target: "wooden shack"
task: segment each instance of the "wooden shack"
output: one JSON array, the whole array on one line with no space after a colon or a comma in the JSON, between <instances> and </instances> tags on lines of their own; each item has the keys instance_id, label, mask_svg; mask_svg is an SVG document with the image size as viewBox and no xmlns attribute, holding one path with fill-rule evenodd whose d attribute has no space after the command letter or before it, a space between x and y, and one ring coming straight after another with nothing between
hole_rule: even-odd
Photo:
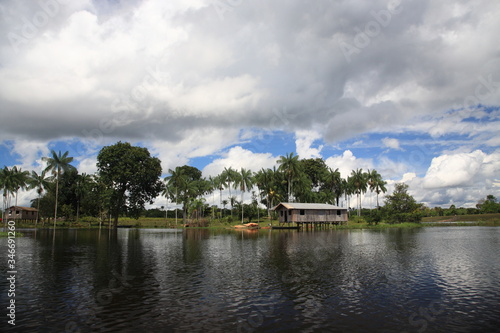
<instances>
[{"instance_id":1,"label":"wooden shack","mask_svg":"<svg viewBox=\"0 0 500 333\"><path fill-rule=\"evenodd\" d=\"M348 215L347 208L344 208L328 204L314 203L281 203L273 208L278 214L280 226L285 224L292 225L295 223L298 228L304 225L309 226L318 226L332 224L337 225L348 221Z\"/></svg>"},{"instance_id":2,"label":"wooden shack","mask_svg":"<svg viewBox=\"0 0 500 333\"><path fill-rule=\"evenodd\" d=\"M8 208L7 213L7 218L9 219L20 220L25 220L29 221L34 220L32 221L37 220L38 212L37 208L28 207L16 206L12 206Z\"/></svg>"}]
</instances>

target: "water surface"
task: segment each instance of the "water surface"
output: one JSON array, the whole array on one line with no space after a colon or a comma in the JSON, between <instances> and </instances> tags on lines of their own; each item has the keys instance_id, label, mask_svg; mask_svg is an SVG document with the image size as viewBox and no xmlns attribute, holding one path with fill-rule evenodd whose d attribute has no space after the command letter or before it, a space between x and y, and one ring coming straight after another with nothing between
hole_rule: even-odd
<instances>
[{"instance_id":1,"label":"water surface","mask_svg":"<svg viewBox=\"0 0 500 333\"><path fill-rule=\"evenodd\" d=\"M493 332L500 328L500 227L431 227L411 229L296 231L258 231L147 229L91 230L56 230L55 241L51 230L25 231L25 237L17 238L16 326L14 331L25 332L186 332L434 332ZM0 264L2 271L7 272L7 241L4 237L0 242L5 259ZM7 280L0 281L2 308L7 304ZM0 331L10 330L4 311Z\"/></svg>"}]
</instances>

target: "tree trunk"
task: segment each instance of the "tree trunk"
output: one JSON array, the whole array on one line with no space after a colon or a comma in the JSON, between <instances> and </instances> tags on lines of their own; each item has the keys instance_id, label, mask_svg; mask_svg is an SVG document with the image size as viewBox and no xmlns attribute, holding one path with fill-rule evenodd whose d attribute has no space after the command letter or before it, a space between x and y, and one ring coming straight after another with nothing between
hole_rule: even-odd
<instances>
[{"instance_id":1,"label":"tree trunk","mask_svg":"<svg viewBox=\"0 0 500 333\"><path fill-rule=\"evenodd\" d=\"M57 217L57 213L58 199L58 185L59 175L57 175L56 182L56 187L55 204L54 222L54 230L56 226Z\"/></svg>"}]
</instances>

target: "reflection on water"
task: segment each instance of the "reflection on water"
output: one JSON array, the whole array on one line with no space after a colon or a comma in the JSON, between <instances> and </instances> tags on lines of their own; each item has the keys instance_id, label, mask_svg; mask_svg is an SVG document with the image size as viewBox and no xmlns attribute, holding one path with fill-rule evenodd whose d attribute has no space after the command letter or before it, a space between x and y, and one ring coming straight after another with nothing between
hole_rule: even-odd
<instances>
[{"instance_id":1,"label":"reflection on water","mask_svg":"<svg viewBox=\"0 0 500 333\"><path fill-rule=\"evenodd\" d=\"M474 227L435 228L427 228L372 231L364 230L319 231L221 230L131 229L107 230L57 230L55 240L51 230L26 231L26 236L17 239L18 277L16 295L16 330L46 332L130 332L139 330L161 332L231 331L244 332L336 331L387 332L449 332L492 331L500 327L500 262L498 255L500 228ZM6 239L0 239L2 253L7 253ZM0 299L4 305L8 302L6 291L1 293ZM9 330L6 319L0 325L2 331ZM0 263L1 270L7 271L7 259ZM0 284L3 292L9 288L3 279Z\"/></svg>"}]
</instances>

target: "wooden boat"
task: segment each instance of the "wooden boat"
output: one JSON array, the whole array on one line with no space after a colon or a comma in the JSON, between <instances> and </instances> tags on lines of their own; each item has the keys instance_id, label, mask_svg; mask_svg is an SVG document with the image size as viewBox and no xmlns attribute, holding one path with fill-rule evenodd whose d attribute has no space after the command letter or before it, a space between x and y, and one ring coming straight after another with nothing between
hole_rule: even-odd
<instances>
[{"instance_id":1,"label":"wooden boat","mask_svg":"<svg viewBox=\"0 0 500 333\"><path fill-rule=\"evenodd\" d=\"M301 228L298 226L271 226L271 229L286 230L298 230Z\"/></svg>"}]
</instances>

